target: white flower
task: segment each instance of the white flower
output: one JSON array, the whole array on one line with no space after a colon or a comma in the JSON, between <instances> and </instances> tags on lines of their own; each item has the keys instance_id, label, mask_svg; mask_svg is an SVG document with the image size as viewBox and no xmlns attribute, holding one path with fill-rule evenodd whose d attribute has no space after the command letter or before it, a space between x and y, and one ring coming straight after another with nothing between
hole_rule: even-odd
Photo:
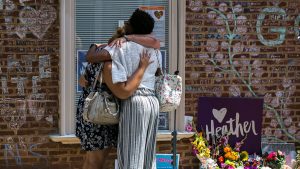
<instances>
[{"instance_id":1,"label":"white flower","mask_svg":"<svg viewBox=\"0 0 300 169\"><path fill-rule=\"evenodd\" d=\"M222 42L221 44L221 48L224 49L228 49L229 48L229 44L226 42Z\"/></svg>"},{"instance_id":2,"label":"white flower","mask_svg":"<svg viewBox=\"0 0 300 169\"><path fill-rule=\"evenodd\" d=\"M228 8L227 4L225 3L221 3L219 6L219 10L222 12L226 12Z\"/></svg>"},{"instance_id":3,"label":"white flower","mask_svg":"<svg viewBox=\"0 0 300 169\"><path fill-rule=\"evenodd\" d=\"M263 167L260 169L272 169L269 167Z\"/></svg>"},{"instance_id":4,"label":"white flower","mask_svg":"<svg viewBox=\"0 0 300 169\"><path fill-rule=\"evenodd\" d=\"M291 86L292 81L289 79L284 78L282 84L284 88L286 88L290 86Z\"/></svg>"},{"instance_id":5,"label":"white flower","mask_svg":"<svg viewBox=\"0 0 300 169\"><path fill-rule=\"evenodd\" d=\"M212 52L216 52L218 49L218 41L212 40L208 40L207 43L206 47L207 51Z\"/></svg>"},{"instance_id":6,"label":"white flower","mask_svg":"<svg viewBox=\"0 0 300 169\"><path fill-rule=\"evenodd\" d=\"M285 126L290 126L292 123L293 122L291 117L289 117L291 116L287 117L284 121Z\"/></svg>"},{"instance_id":7,"label":"white flower","mask_svg":"<svg viewBox=\"0 0 300 169\"><path fill-rule=\"evenodd\" d=\"M202 1L198 0L191 0L189 3L188 7L193 11L195 12L199 12L201 10L203 3L202 5Z\"/></svg>"},{"instance_id":8,"label":"white flower","mask_svg":"<svg viewBox=\"0 0 300 169\"><path fill-rule=\"evenodd\" d=\"M237 5L235 5L233 11L234 9L234 12L238 13L243 11L243 7L239 4Z\"/></svg>"},{"instance_id":9,"label":"white flower","mask_svg":"<svg viewBox=\"0 0 300 169\"><path fill-rule=\"evenodd\" d=\"M280 129L276 129L274 133L274 135L278 138L280 138L282 135L282 131Z\"/></svg>"},{"instance_id":10,"label":"white flower","mask_svg":"<svg viewBox=\"0 0 300 169\"><path fill-rule=\"evenodd\" d=\"M221 53L217 53L215 56L215 57L218 61L222 61L224 57L225 56Z\"/></svg>"},{"instance_id":11,"label":"white flower","mask_svg":"<svg viewBox=\"0 0 300 169\"><path fill-rule=\"evenodd\" d=\"M291 126L288 128L288 132L292 134L294 134L298 131L297 130L295 126Z\"/></svg>"},{"instance_id":12,"label":"white flower","mask_svg":"<svg viewBox=\"0 0 300 169\"><path fill-rule=\"evenodd\" d=\"M270 126L275 127L273 128L277 127L278 123L276 119L272 119L270 123Z\"/></svg>"},{"instance_id":13,"label":"white flower","mask_svg":"<svg viewBox=\"0 0 300 169\"><path fill-rule=\"evenodd\" d=\"M209 14L206 16L210 19L215 19L217 15L215 11L211 11L207 13Z\"/></svg>"},{"instance_id":14,"label":"white flower","mask_svg":"<svg viewBox=\"0 0 300 169\"><path fill-rule=\"evenodd\" d=\"M208 166L211 167L216 167L217 165L217 164L213 159L209 158L208 157L207 162Z\"/></svg>"},{"instance_id":15,"label":"white flower","mask_svg":"<svg viewBox=\"0 0 300 169\"><path fill-rule=\"evenodd\" d=\"M271 128L270 127L266 127L264 133L265 135L270 136L273 134Z\"/></svg>"}]
</instances>

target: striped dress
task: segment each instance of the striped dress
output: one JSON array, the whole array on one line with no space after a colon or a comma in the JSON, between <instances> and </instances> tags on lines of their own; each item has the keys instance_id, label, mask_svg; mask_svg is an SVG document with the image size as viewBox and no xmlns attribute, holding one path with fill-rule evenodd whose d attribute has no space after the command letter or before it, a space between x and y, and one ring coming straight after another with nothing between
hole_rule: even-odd
<instances>
[{"instance_id":1,"label":"striped dress","mask_svg":"<svg viewBox=\"0 0 300 169\"><path fill-rule=\"evenodd\" d=\"M121 101L120 121L119 125L118 148L117 152L119 169L156 169L156 136L158 124L159 108L159 103L154 93L155 73L161 62L161 52L148 48L148 52L151 56L150 61L154 62L148 66L144 74L143 78L139 87L132 96L127 99ZM115 48L107 47L105 48L110 54L112 58L112 77L113 83L124 82L133 74L138 67L140 59L140 54L145 48L142 46L133 42L125 42L121 48Z\"/></svg>"}]
</instances>

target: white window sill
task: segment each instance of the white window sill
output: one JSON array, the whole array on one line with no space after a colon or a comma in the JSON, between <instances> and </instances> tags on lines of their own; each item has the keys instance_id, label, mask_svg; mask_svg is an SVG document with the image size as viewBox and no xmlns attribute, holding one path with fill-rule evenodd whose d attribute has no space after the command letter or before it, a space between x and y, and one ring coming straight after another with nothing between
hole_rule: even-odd
<instances>
[{"instance_id":1,"label":"white window sill","mask_svg":"<svg viewBox=\"0 0 300 169\"><path fill-rule=\"evenodd\" d=\"M50 135L49 137L51 141L56 142L61 142L63 144L80 144L80 140L73 134L69 135L65 135L63 136L57 135ZM157 135L157 141L170 141L172 138L171 131L159 131ZM178 132L177 139L178 140L180 140L184 138L189 138L193 136L194 134L194 132Z\"/></svg>"}]
</instances>

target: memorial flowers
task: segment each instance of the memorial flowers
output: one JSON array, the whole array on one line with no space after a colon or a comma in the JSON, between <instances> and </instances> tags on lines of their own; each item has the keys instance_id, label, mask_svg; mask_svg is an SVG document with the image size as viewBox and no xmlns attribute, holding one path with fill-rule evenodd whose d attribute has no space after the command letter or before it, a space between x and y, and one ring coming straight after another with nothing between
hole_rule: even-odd
<instances>
[{"instance_id":1,"label":"memorial flowers","mask_svg":"<svg viewBox=\"0 0 300 169\"><path fill-rule=\"evenodd\" d=\"M264 162L266 166L268 166L273 169L281 169L283 165L284 167L285 162L285 158L284 154L280 151L278 150L277 152L273 152L267 153L263 156L264 158Z\"/></svg>"},{"instance_id":2,"label":"memorial flowers","mask_svg":"<svg viewBox=\"0 0 300 169\"><path fill-rule=\"evenodd\" d=\"M242 151L241 148L244 141L247 137L240 141L235 143L233 148L228 142L228 135L225 135L219 138L213 138L212 141L208 141L204 136L204 133L200 132L194 135L194 139L191 143L193 148L193 152L200 161L201 165L200 169L271 169L280 169L284 167L285 161L285 157L283 153L279 151L267 153L261 157L256 155L249 155L247 151Z\"/></svg>"},{"instance_id":3,"label":"memorial flowers","mask_svg":"<svg viewBox=\"0 0 300 169\"><path fill-rule=\"evenodd\" d=\"M202 135L202 133L199 133L195 135L195 139L192 143L193 147L193 151L195 154L199 159L202 158L209 158L210 156L210 150L208 146L209 146L207 141L206 140Z\"/></svg>"},{"instance_id":4,"label":"memorial flowers","mask_svg":"<svg viewBox=\"0 0 300 169\"><path fill-rule=\"evenodd\" d=\"M218 168L217 163L211 157L211 151L209 145L207 141L203 136L203 133L201 132L194 134L195 139L194 140L192 143L193 147L193 151L194 155L196 155L198 159L199 159L201 163L203 168Z\"/></svg>"}]
</instances>

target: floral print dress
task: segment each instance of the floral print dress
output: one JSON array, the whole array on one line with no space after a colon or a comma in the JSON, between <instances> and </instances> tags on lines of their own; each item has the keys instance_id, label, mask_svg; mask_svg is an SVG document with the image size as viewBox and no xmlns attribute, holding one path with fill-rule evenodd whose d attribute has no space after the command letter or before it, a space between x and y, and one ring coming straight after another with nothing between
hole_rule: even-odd
<instances>
[{"instance_id":1,"label":"floral print dress","mask_svg":"<svg viewBox=\"0 0 300 169\"><path fill-rule=\"evenodd\" d=\"M100 68L100 64L91 64L89 63L86 68L86 75L85 77L89 84L87 88L83 88L83 92L80 97L78 103L77 107L76 120L76 135L80 140L82 149L86 151L102 150L102 149L110 147L116 147L117 145L118 131L118 124L114 125L101 125L95 124L88 122L83 119L83 112L84 100L88 95L91 90L92 92L92 86L94 82L96 73L98 72ZM96 90L100 90L99 81L96 86ZM103 87L107 87L104 85L100 86Z\"/></svg>"}]
</instances>

